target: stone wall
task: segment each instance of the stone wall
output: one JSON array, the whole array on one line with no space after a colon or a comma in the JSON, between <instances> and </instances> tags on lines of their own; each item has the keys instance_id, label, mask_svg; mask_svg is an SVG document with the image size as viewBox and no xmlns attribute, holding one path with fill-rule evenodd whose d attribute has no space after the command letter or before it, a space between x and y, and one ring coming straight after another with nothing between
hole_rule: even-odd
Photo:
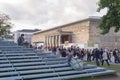
<instances>
[{"instance_id":1,"label":"stone wall","mask_svg":"<svg viewBox=\"0 0 120 80\"><path fill-rule=\"evenodd\" d=\"M33 39L32 37L32 42L45 42L45 36L48 36L55 35L59 34L58 31L59 28L63 31L64 31L68 32L66 31L74 33L72 35L72 42L75 43L87 43L87 42L89 39L89 21L83 21L85 22L76 23L71 25L63 26L62 26L58 28L54 28L49 30L47 30L34 34Z\"/></svg>"},{"instance_id":2,"label":"stone wall","mask_svg":"<svg viewBox=\"0 0 120 80\"><path fill-rule=\"evenodd\" d=\"M105 35L101 35L100 33L100 29L98 28L97 27L100 22L100 19L93 19L89 18L81 21L80 21L68 24L61 26L57 26L59 27L54 28L39 32L39 33L34 34L33 39L32 37L32 42L45 42L45 37L48 36L57 35L59 34L58 30L60 29L60 30L68 32L72 32L72 43L84 43L93 42L94 44L98 44L101 49L101 47L106 48L106 47L109 48L119 48L120 46L120 32L116 33L115 34L113 30L115 29L111 29L109 33Z\"/></svg>"},{"instance_id":3,"label":"stone wall","mask_svg":"<svg viewBox=\"0 0 120 80\"><path fill-rule=\"evenodd\" d=\"M97 27L100 22L100 20L97 20L91 19L90 24L90 41L92 41L96 44L99 44L99 47L102 48L120 48L120 32L116 33L115 33L113 28L111 29L110 29L109 33L104 35L100 34L101 30L98 28Z\"/></svg>"}]
</instances>

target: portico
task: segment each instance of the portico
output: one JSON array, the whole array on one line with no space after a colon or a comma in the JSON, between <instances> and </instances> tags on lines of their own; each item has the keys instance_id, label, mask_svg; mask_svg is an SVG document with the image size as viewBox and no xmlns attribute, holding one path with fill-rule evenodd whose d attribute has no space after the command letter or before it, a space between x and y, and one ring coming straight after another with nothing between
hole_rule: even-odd
<instances>
[{"instance_id":1,"label":"portico","mask_svg":"<svg viewBox=\"0 0 120 80\"><path fill-rule=\"evenodd\" d=\"M45 45L48 49L49 46L49 48L53 47L57 47L62 46L60 45L65 43L65 41L69 41L67 42L72 43L72 32L59 31L61 32L56 32L56 33L51 35L51 34L45 36Z\"/></svg>"}]
</instances>

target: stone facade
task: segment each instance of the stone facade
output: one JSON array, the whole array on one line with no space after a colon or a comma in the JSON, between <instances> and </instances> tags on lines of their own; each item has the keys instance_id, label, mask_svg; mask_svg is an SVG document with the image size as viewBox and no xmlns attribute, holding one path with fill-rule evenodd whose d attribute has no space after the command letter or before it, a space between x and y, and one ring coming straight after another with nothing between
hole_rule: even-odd
<instances>
[{"instance_id":1,"label":"stone facade","mask_svg":"<svg viewBox=\"0 0 120 80\"><path fill-rule=\"evenodd\" d=\"M94 44L98 44L99 48L103 47L103 48L107 47L108 48L115 48L120 47L120 37L119 33L114 34L113 30L109 30L111 31L109 33L105 35L101 35L100 33L100 29L95 26L99 26L98 25L100 21L100 19L92 18L89 18L79 21L64 25L53 28L46 30L35 33L33 37L32 38L32 42L43 42L47 45L45 46L52 46L50 47L57 46L61 46L59 45L65 43L65 41L69 40L69 43L78 43L87 44L88 42L92 42ZM64 39L62 39L66 37L65 36L69 38ZM71 38L71 42L70 40Z\"/></svg>"}]
</instances>

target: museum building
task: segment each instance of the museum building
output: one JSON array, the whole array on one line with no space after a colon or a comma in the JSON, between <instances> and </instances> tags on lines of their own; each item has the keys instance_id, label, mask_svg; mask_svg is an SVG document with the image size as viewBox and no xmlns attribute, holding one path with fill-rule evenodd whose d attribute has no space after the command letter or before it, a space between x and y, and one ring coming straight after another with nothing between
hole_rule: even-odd
<instances>
[{"instance_id":1,"label":"museum building","mask_svg":"<svg viewBox=\"0 0 120 80\"><path fill-rule=\"evenodd\" d=\"M45 47L56 47L70 45L70 44L73 45L88 45L88 47L95 47L93 46L97 45L97 47L102 48L119 48L120 46L120 32L116 33L114 33L114 29L111 29L108 34L104 35L102 35L100 34L101 30L98 28L96 27L98 26L100 22L100 18L96 17L91 17L78 21L63 25L59 26L49 29L37 32L35 32L32 38L32 42L35 43L44 43L45 45Z\"/></svg>"}]
</instances>

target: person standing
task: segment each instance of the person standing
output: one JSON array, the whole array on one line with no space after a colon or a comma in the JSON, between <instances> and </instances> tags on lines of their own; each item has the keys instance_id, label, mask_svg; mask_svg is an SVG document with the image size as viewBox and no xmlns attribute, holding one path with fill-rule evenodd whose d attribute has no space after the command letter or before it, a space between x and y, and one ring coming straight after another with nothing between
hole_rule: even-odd
<instances>
[{"instance_id":1,"label":"person standing","mask_svg":"<svg viewBox=\"0 0 120 80\"><path fill-rule=\"evenodd\" d=\"M20 34L22 35L18 38L17 43L18 41L18 45L23 46L24 42L24 34Z\"/></svg>"},{"instance_id":2,"label":"person standing","mask_svg":"<svg viewBox=\"0 0 120 80\"><path fill-rule=\"evenodd\" d=\"M114 63L118 63L119 62L118 57L119 52L118 51L116 48L113 52L114 59Z\"/></svg>"},{"instance_id":3,"label":"person standing","mask_svg":"<svg viewBox=\"0 0 120 80\"><path fill-rule=\"evenodd\" d=\"M96 47L94 55L95 57L96 65L99 66L100 66L100 52Z\"/></svg>"}]
</instances>

